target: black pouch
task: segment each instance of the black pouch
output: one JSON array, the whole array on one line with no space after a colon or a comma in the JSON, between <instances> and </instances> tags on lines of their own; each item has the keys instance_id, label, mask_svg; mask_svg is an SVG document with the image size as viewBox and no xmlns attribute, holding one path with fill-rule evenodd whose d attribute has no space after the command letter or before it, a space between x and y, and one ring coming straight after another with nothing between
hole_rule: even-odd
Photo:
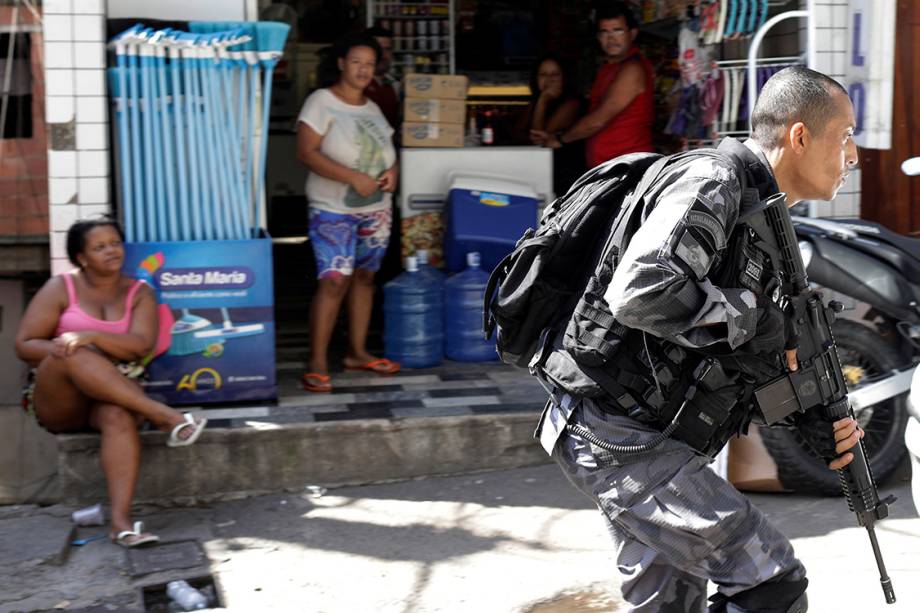
<instances>
[{"instance_id":1,"label":"black pouch","mask_svg":"<svg viewBox=\"0 0 920 613\"><path fill-rule=\"evenodd\" d=\"M577 304L565 330L563 345L579 363L591 367L601 367L608 363L618 352L623 338L627 332L627 328L615 320L603 296L606 282L594 275L589 282L587 289Z\"/></svg>"},{"instance_id":2,"label":"black pouch","mask_svg":"<svg viewBox=\"0 0 920 613\"><path fill-rule=\"evenodd\" d=\"M687 406L677 415L676 428L671 437L684 441L698 452L712 458L740 428L744 410L743 404L739 403L745 386L739 382L739 376L725 371L717 361L712 361L712 366L697 384L699 391L689 400Z\"/></svg>"}]
</instances>

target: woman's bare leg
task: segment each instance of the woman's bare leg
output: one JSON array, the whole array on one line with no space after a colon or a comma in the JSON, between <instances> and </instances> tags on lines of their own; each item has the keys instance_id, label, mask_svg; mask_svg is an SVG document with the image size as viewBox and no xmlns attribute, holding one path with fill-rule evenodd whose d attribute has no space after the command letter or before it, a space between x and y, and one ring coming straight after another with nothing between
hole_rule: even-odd
<instances>
[{"instance_id":1,"label":"woman's bare leg","mask_svg":"<svg viewBox=\"0 0 920 613\"><path fill-rule=\"evenodd\" d=\"M90 410L89 425L101 433L100 461L106 478L111 510L112 537L123 531L132 529L131 508L138 479L141 446L137 421L132 413L115 404L97 403Z\"/></svg>"},{"instance_id":2,"label":"woman's bare leg","mask_svg":"<svg viewBox=\"0 0 920 613\"><path fill-rule=\"evenodd\" d=\"M351 275L333 278L319 279L317 290L311 305L310 324L310 342L311 352L308 371L324 374L328 372L328 348L338 316L342 301L351 284Z\"/></svg>"},{"instance_id":3,"label":"woman's bare leg","mask_svg":"<svg viewBox=\"0 0 920 613\"><path fill-rule=\"evenodd\" d=\"M347 298L347 302L349 326L348 351L345 362L347 366L359 366L376 358L367 352L366 343L373 305L374 285L374 272L356 268Z\"/></svg>"},{"instance_id":4,"label":"woman's bare leg","mask_svg":"<svg viewBox=\"0 0 920 613\"><path fill-rule=\"evenodd\" d=\"M137 385L126 379L108 359L92 349L80 348L72 355L63 358L52 355L45 358L38 367L34 399L36 412L43 425L53 431L65 431L79 429L86 425L92 401L116 405L144 417L160 429L167 432L184 421L182 414L164 404L147 397ZM179 435L185 434L185 429Z\"/></svg>"}]
</instances>

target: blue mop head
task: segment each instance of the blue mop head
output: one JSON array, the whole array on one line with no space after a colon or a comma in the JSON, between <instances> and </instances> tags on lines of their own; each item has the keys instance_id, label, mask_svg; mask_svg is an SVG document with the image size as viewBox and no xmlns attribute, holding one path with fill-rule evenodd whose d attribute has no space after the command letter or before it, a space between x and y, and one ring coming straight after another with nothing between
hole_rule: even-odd
<instances>
[{"instance_id":1,"label":"blue mop head","mask_svg":"<svg viewBox=\"0 0 920 613\"><path fill-rule=\"evenodd\" d=\"M220 30L223 24L222 22L202 21L190 21L188 24L188 31L197 34L206 34Z\"/></svg>"},{"instance_id":2,"label":"blue mop head","mask_svg":"<svg viewBox=\"0 0 920 613\"><path fill-rule=\"evenodd\" d=\"M257 49L255 22L242 22L236 24L238 29L242 30L242 33L249 36L250 40L234 48L234 50L243 51L254 51Z\"/></svg>"},{"instance_id":3,"label":"blue mop head","mask_svg":"<svg viewBox=\"0 0 920 613\"><path fill-rule=\"evenodd\" d=\"M109 45L114 46L120 44L127 44L136 42L135 37L146 28L140 22L130 28L116 35L109 41Z\"/></svg>"},{"instance_id":4,"label":"blue mop head","mask_svg":"<svg viewBox=\"0 0 920 613\"><path fill-rule=\"evenodd\" d=\"M267 21L260 21L253 24L255 29L256 49L261 52L281 52L283 48L290 30L290 26L284 23Z\"/></svg>"}]
</instances>

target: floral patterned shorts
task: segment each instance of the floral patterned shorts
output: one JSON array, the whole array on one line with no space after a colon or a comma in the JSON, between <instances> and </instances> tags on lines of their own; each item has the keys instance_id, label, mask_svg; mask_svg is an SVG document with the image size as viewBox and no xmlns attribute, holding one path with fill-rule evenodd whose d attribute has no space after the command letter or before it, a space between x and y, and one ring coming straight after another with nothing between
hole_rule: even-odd
<instances>
[{"instance_id":1,"label":"floral patterned shorts","mask_svg":"<svg viewBox=\"0 0 920 613\"><path fill-rule=\"evenodd\" d=\"M317 277L321 279L352 275L356 268L375 272L379 269L388 245L392 227L392 212L390 208L365 213L343 214L312 208L309 212L309 235L317 265Z\"/></svg>"}]
</instances>

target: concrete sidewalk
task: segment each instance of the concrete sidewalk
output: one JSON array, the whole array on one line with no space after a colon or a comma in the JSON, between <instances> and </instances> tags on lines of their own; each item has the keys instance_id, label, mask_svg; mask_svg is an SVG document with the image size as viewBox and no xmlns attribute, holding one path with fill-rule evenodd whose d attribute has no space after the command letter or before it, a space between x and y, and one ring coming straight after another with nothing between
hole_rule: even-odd
<instances>
[{"instance_id":1,"label":"concrete sidewalk","mask_svg":"<svg viewBox=\"0 0 920 613\"><path fill-rule=\"evenodd\" d=\"M228 610L298 612L469 612L574 613L621 610L609 538L595 508L569 485L554 465L332 490L319 498L304 490L191 508L142 507L140 517L166 541L198 539L207 553L207 561L198 567L131 577L125 551L103 540L72 548L63 566L53 564L70 527L67 517L72 507L0 507L0 612L61 610L70 611L141 611L139 588L175 578L211 574L216 578ZM750 496L791 539L809 570L811 611L916 612L920 603L920 529L902 473L885 492L899 496L891 518L879 524L879 538L899 602L885 606L865 530L858 528L844 500L785 495ZM99 528L81 528L80 537L99 533Z\"/></svg>"},{"instance_id":2,"label":"concrete sidewalk","mask_svg":"<svg viewBox=\"0 0 920 613\"><path fill-rule=\"evenodd\" d=\"M207 430L194 446L178 449L166 448L164 433L142 432L142 463L136 501L208 501L234 495L267 493L316 481L334 485L371 483L418 477L532 465L544 461L544 455L531 436L547 396L537 381L525 371L499 363L445 363L437 367L404 371L386 378L365 372L339 372L334 374L335 390L332 394L307 393L298 385L303 362L294 360L278 363L279 401L242 403L227 406L181 407L209 418ZM98 459L100 438L96 432L50 436L28 421L16 406L0 410L0 425L6 425L0 465L0 501L87 503L105 497L105 483ZM19 479L35 485L12 488L6 485Z\"/></svg>"}]
</instances>

